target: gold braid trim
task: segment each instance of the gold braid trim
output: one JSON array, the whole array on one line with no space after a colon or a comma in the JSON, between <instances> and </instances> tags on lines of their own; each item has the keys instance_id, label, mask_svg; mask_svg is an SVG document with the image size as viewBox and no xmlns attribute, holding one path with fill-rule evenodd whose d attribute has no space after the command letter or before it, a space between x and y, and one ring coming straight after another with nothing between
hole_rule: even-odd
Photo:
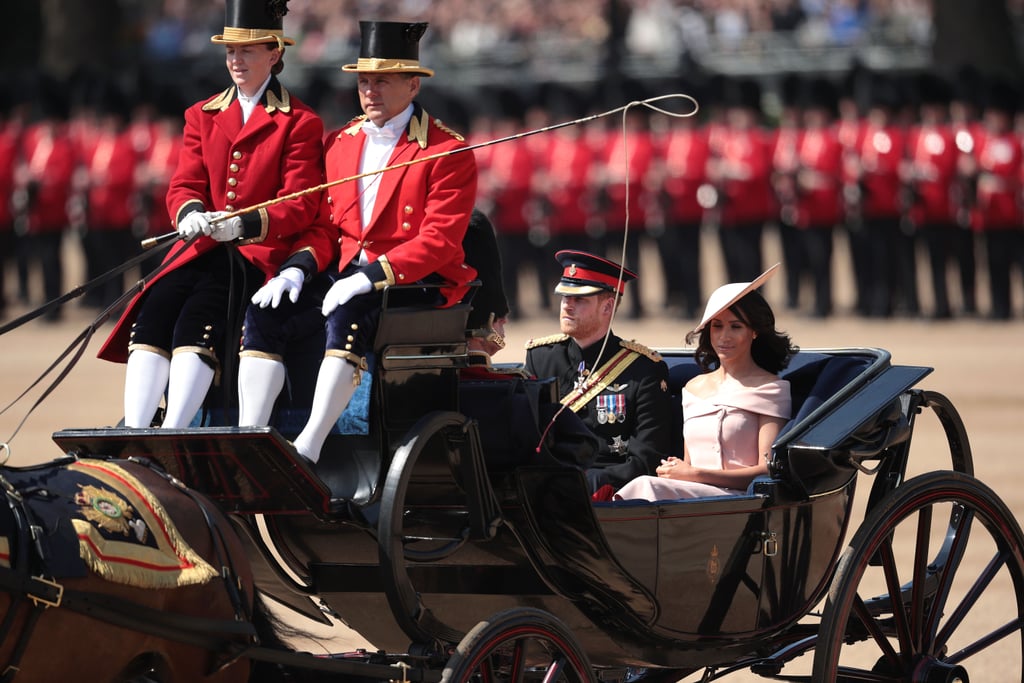
<instances>
[{"instance_id":1,"label":"gold braid trim","mask_svg":"<svg viewBox=\"0 0 1024 683\"><path fill-rule=\"evenodd\" d=\"M569 339L569 336L563 333L559 333L538 338L528 340L525 345L525 349L529 350L536 347L549 345L561 342Z\"/></svg>"},{"instance_id":2,"label":"gold braid trim","mask_svg":"<svg viewBox=\"0 0 1024 683\"><path fill-rule=\"evenodd\" d=\"M641 355L626 348L618 352L607 362L591 374L584 382L580 388L569 393L561 400L562 404L568 406L571 411L577 412L581 409L610 384L634 361Z\"/></svg>"},{"instance_id":3,"label":"gold braid trim","mask_svg":"<svg viewBox=\"0 0 1024 683\"><path fill-rule=\"evenodd\" d=\"M644 345L639 343L634 340L620 340L620 345L625 348L645 356L654 362L658 362L662 360L662 356L657 352Z\"/></svg>"},{"instance_id":4,"label":"gold braid trim","mask_svg":"<svg viewBox=\"0 0 1024 683\"><path fill-rule=\"evenodd\" d=\"M231 86L225 90L213 99L202 106L202 111L226 110L235 98L235 86Z\"/></svg>"},{"instance_id":5,"label":"gold braid trim","mask_svg":"<svg viewBox=\"0 0 1024 683\"><path fill-rule=\"evenodd\" d=\"M352 364L355 368L352 382L354 386L360 386L362 373L368 369L368 364L365 357L358 356L350 351L341 349L327 349L325 352L325 357L335 357L340 358Z\"/></svg>"}]
</instances>

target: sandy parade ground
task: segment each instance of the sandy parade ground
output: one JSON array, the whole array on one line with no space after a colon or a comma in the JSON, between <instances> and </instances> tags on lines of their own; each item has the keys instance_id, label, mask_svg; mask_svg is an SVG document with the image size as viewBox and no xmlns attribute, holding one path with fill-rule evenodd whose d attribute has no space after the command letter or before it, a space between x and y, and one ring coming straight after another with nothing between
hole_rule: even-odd
<instances>
[{"instance_id":1,"label":"sandy parade ground","mask_svg":"<svg viewBox=\"0 0 1024 683\"><path fill-rule=\"evenodd\" d=\"M779 324L802 348L880 347L891 351L894 364L924 365L935 369L919 386L947 395L963 416L971 440L977 476L995 490L1020 519L1024 514L1024 479L1018 459L1024 440L1024 316L1020 311L1020 282L1015 280L1017 314L1012 322L991 322L981 317L939 322L923 320L865 320L849 315L851 295L843 245L837 252L837 316L827 320L812 319L801 313L781 310L782 286L781 277L767 284L766 296L776 307ZM0 442L10 442L10 465L21 466L62 455L50 436L59 429L115 425L120 418L124 367L96 360L95 352L110 329L109 323L102 326L71 373L27 419L14 439L10 437L50 379L46 379L0 417ZM0 405L6 406L33 383L93 318L94 314L71 302L59 324L34 321L0 338ZM614 326L617 333L655 347L678 347L694 322L660 314L661 303L657 290L658 266L646 250L640 274L656 274L644 281L644 299L651 316L635 322L622 315ZM510 323L508 347L495 360L510 363L524 358L523 345L528 338L557 331L553 313L539 312L529 296L522 316ZM915 432L911 460L915 472L946 468L949 461L945 440L934 419L926 415ZM710 239L706 250L705 294L723 281L714 243ZM362 642L356 635L341 630L323 634L325 640L315 645L326 650L343 649ZM970 671L975 680L1000 680L1000 662L986 662ZM78 272L77 250L68 246L69 273ZM29 309L17 305L9 307L6 320ZM535 284L523 274L525 296L534 291ZM763 680L743 672L727 680ZM1012 601L1012 595L993 594L995 600ZM770 245L765 251L771 263L776 255ZM930 302L925 291L921 299L926 308ZM979 301L985 311L987 298Z\"/></svg>"}]
</instances>

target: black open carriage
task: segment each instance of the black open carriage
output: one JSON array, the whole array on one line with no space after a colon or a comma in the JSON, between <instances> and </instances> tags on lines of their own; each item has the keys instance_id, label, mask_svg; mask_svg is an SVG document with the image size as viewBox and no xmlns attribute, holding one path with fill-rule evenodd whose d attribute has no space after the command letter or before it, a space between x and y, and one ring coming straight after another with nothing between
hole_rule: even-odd
<instances>
[{"instance_id":1,"label":"black open carriage","mask_svg":"<svg viewBox=\"0 0 1024 683\"><path fill-rule=\"evenodd\" d=\"M438 312L394 307L384 310L377 340L366 434L332 436L315 471L294 454L277 428L215 427L184 430L68 429L53 436L65 452L82 457L146 457L231 512L248 545L261 590L309 618L327 622L325 612L336 615L382 651L359 656L370 662L409 662L420 680L543 678L672 681L702 669L708 679L742 668L768 677L789 675L788 664L813 651L812 680L966 681L970 665L998 645L1020 658L1024 644L1024 538L1014 516L990 489L974 478L971 452L962 422L949 400L915 386L931 369L893 364L887 351L865 348L800 351L784 374L792 384L795 416L773 446L769 475L754 481L745 495L682 501L593 503L578 465L558 461L540 441L545 425L527 420L558 395L548 379L459 382L459 369L467 363L464 335L465 306ZM955 633L993 578L999 575L1013 585L1017 615L954 650ZM949 447L930 474L905 478L915 421L925 409L935 412ZM665 350L674 396L697 369L689 350ZM871 482L863 525L846 541L856 486L863 473ZM960 571L978 546L992 559L978 573ZM901 546L905 526L912 530L909 550ZM884 577L879 590L867 578L875 572ZM860 644L869 654L847 658ZM966 573L967 591L953 590Z\"/></svg>"}]
</instances>

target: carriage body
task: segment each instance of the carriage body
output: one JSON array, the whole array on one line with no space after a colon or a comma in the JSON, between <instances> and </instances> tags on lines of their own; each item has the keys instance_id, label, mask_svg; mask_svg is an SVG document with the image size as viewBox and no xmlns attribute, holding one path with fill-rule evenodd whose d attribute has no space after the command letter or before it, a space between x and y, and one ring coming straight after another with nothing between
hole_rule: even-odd
<instances>
[{"instance_id":1,"label":"carriage body","mask_svg":"<svg viewBox=\"0 0 1024 683\"><path fill-rule=\"evenodd\" d=\"M806 639L812 632L799 623L827 593L842 552L859 471L870 461L877 474L869 498L876 503L902 482L915 415L924 407L936 408L946 428L955 469L971 474L969 445L955 412L942 398L914 388L931 368L893 365L887 351L861 348L800 351L784 374L793 388L794 416L773 446L769 475L755 480L744 495L681 501L592 503L580 466L523 450L523 444L537 443L545 425L512 422L557 397L547 379L459 382L459 369L465 366L464 309L425 311L396 307L382 315L364 434L331 437L316 470L295 454L277 428L218 427L182 430L64 430L54 438L68 453L93 457L147 457L233 514L247 544L259 588L309 618L326 621L319 602L380 649L403 653L421 643L457 644L480 620L507 608L536 607L564 622L597 668L647 667L683 672L743 660ZM685 381L698 372L691 350L665 349L675 403ZM681 418L672 449L682 454Z\"/></svg>"}]
</instances>

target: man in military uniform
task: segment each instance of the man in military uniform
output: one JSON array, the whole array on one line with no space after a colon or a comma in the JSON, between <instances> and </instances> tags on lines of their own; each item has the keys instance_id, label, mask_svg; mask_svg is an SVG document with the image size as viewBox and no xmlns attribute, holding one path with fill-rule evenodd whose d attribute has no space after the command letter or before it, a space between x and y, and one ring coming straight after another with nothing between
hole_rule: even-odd
<instances>
[{"instance_id":1,"label":"man in military uniform","mask_svg":"<svg viewBox=\"0 0 1024 683\"><path fill-rule=\"evenodd\" d=\"M610 326L614 311L627 283L637 278L635 274L606 259L584 252L564 250L555 254L564 271L554 292L562 297L560 309L560 334L532 340L527 343L526 370L538 378L557 377L562 404L575 413L601 438L603 445L592 466L586 470L588 484L594 492L607 484L616 489L638 475L651 474L669 450L671 407L667 389L668 369L659 354L634 341L623 340L611 332Z\"/></svg>"}]
</instances>

